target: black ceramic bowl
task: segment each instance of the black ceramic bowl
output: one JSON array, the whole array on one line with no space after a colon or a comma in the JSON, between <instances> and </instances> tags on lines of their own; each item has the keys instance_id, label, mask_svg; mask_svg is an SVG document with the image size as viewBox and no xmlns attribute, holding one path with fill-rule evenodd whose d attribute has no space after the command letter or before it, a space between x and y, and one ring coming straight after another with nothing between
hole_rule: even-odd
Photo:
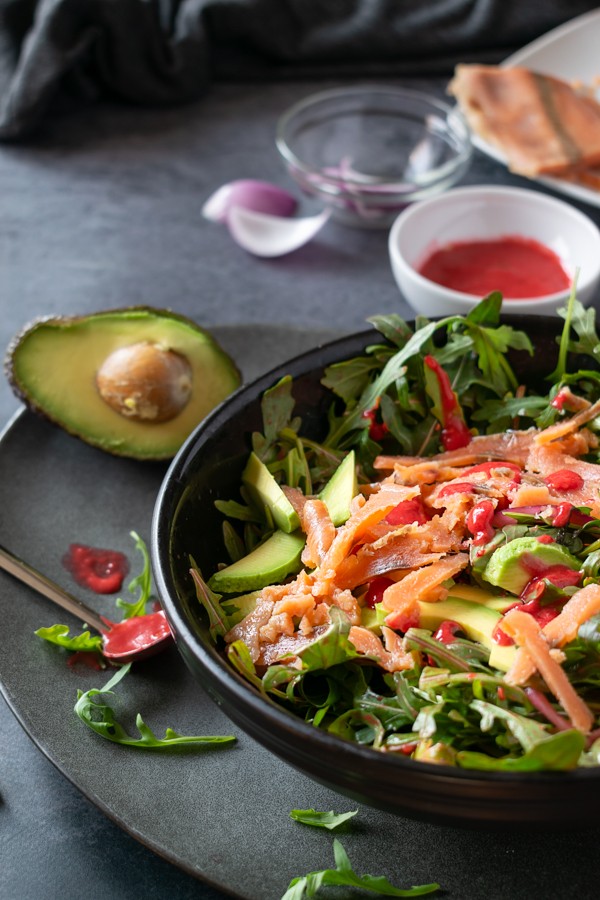
<instances>
[{"instance_id":1,"label":"black ceramic bowl","mask_svg":"<svg viewBox=\"0 0 600 900\"><path fill-rule=\"evenodd\" d=\"M208 577L221 553L221 517L213 505L216 498L230 499L239 488L241 471L250 448L250 433L262 428L260 402L263 392L286 374L293 376L296 413L303 418L303 433L319 438L324 434L325 413L333 398L319 382L325 366L359 354L377 335L371 330L316 347L233 394L196 429L174 460L163 483L155 509L152 537L153 566L158 591L180 652L193 674L235 723L277 755L316 780L360 802L406 816L448 824L500 826L578 827L597 824L600 795L600 769L582 769L566 773L526 774L489 773L422 763L351 743L313 727L264 698L232 669L210 641L207 619L196 598L188 572L190 553ZM521 352L511 360L524 382L532 385L554 366L557 339L563 320L538 316L521 316L504 320L529 332L536 346L535 359Z\"/></svg>"}]
</instances>

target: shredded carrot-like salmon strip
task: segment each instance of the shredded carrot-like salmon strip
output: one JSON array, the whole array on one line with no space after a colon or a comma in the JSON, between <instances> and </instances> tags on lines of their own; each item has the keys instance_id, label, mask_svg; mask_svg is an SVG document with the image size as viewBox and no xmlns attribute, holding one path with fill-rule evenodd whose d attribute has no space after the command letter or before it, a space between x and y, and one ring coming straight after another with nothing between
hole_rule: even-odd
<instances>
[{"instance_id":1,"label":"shredded carrot-like salmon strip","mask_svg":"<svg viewBox=\"0 0 600 900\"><path fill-rule=\"evenodd\" d=\"M561 666L551 657L549 645L539 626L533 617L515 608L506 613L502 621L502 628L510 636L514 638L518 646L524 647L552 693L561 704L573 726L584 732L589 732L594 722L594 716L590 709L578 695Z\"/></svg>"},{"instance_id":2,"label":"shredded carrot-like salmon strip","mask_svg":"<svg viewBox=\"0 0 600 900\"><path fill-rule=\"evenodd\" d=\"M437 562L413 571L386 589L383 596L383 607L391 613L401 608L407 598L414 600L439 600L449 592L442 586L444 582L456 575L466 567L469 561L469 556L465 552L445 557Z\"/></svg>"}]
</instances>

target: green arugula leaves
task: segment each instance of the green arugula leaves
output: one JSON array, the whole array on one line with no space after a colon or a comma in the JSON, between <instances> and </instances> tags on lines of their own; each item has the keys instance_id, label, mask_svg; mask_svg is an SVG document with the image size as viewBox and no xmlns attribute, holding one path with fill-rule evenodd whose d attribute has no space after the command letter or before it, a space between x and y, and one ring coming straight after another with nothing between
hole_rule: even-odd
<instances>
[{"instance_id":1,"label":"green arugula leaves","mask_svg":"<svg viewBox=\"0 0 600 900\"><path fill-rule=\"evenodd\" d=\"M68 626L57 624L53 626L40 628L35 631L36 635L46 641L62 647L70 651L77 652L102 652L102 639L100 635L91 635L89 631L85 631L79 635L70 637Z\"/></svg>"},{"instance_id":2,"label":"green arugula leaves","mask_svg":"<svg viewBox=\"0 0 600 900\"><path fill-rule=\"evenodd\" d=\"M296 821L309 826L324 828L328 830L334 830L347 822L357 814L358 810L337 814L332 811L326 812L320 812L311 808L306 810L295 809L290 812L290 817Z\"/></svg>"},{"instance_id":3,"label":"green arugula leaves","mask_svg":"<svg viewBox=\"0 0 600 900\"><path fill-rule=\"evenodd\" d=\"M158 738L145 723L139 713L136 718L136 726L140 736L136 738L131 738L117 720L112 707L93 699L101 695L114 694L114 689L130 671L131 662L118 670L103 688L78 692L74 711L81 721L94 732L105 739L132 748L163 751L185 748L203 749L209 747L221 746L235 742L235 736L187 736L181 735L167 727L164 738Z\"/></svg>"},{"instance_id":4,"label":"green arugula leaves","mask_svg":"<svg viewBox=\"0 0 600 900\"><path fill-rule=\"evenodd\" d=\"M435 883L403 889L395 887L384 876L358 875L353 869L347 853L338 839L334 839L333 848L336 868L316 871L292 880L281 900L308 900L315 897L322 886L340 886L351 887L369 891L380 896L403 897L415 897L433 893L439 889L439 885Z\"/></svg>"}]
</instances>

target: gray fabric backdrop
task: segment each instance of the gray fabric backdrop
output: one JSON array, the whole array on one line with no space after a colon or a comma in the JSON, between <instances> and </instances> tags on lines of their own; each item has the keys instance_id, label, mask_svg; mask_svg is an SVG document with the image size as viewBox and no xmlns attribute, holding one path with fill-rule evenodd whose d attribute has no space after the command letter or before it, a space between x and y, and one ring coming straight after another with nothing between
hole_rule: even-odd
<instances>
[{"instance_id":1,"label":"gray fabric backdrop","mask_svg":"<svg viewBox=\"0 0 600 900\"><path fill-rule=\"evenodd\" d=\"M175 104L199 98L215 79L304 77L360 73L366 76L449 73L456 61L494 62L560 23L596 6L587 0L313 0L0 0L0 140L17 140L29 135L54 103L79 104L107 94L134 104Z\"/></svg>"}]
</instances>

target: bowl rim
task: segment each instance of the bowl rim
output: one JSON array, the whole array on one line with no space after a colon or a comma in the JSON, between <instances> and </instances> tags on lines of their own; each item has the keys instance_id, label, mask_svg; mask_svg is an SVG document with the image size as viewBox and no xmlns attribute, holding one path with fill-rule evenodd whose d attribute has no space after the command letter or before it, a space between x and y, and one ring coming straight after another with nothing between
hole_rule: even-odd
<instances>
[{"instance_id":1,"label":"bowl rim","mask_svg":"<svg viewBox=\"0 0 600 900\"><path fill-rule=\"evenodd\" d=\"M208 679L206 684L213 697L235 704L235 715L225 708L225 713L235 721L258 721L269 728L276 743L282 743L277 734L285 733L287 743L291 738L306 760L326 755L326 759L336 759L336 766L348 760L359 766L376 762L382 783L386 781L386 772L398 771L398 767L427 780L432 785L462 785L462 789L475 792L483 785L514 786L598 783L600 769L583 767L566 772L513 772L483 771L435 765L394 754L379 753L372 748L348 741L312 726L259 693L225 660L216 648L203 641L194 633L181 609L181 602L170 574L170 516L185 489L185 470L197 451L248 402L257 402L262 395L284 372L294 378L344 358L373 341L379 333L372 328L342 336L298 355L238 389L209 414L188 437L166 472L155 503L151 529L151 550L152 568L160 602L173 629L177 646L186 661L190 654ZM548 327L559 328L559 320L551 316L502 315L501 322L523 329L540 327L540 322L546 319ZM324 352L328 355L326 364L321 358ZM272 752L279 752L272 745L268 745ZM281 756L291 761L282 751Z\"/></svg>"},{"instance_id":2,"label":"bowl rim","mask_svg":"<svg viewBox=\"0 0 600 900\"><path fill-rule=\"evenodd\" d=\"M322 169L308 165L299 158L289 146L287 139L287 129L294 118L300 113L323 102L344 98L358 97L370 94L378 94L425 102L444 116L448 128L460 143L460 150L451 158L438 167L428 170L428 179L434 182L467 165L474 152L470 129L462 111L457 107L427 92L391 85L377 83L372 85L360 85L328 89L311 94L293 104L282 113L276 123L275 136L276 148L287 165L307 176L319 176L319 184L314 186L326 193L339 189L339 177L336 184L333 176L328 176ZM399 195L405 196L409 193L406 189L407 185L400 182L396 184L387 177L370 176L368 185L359 179L343 176L344 186L367 193L371 190L379 190L388 186L390 195L394 189L405 187L404 192L398 191ZM422 190L427 186L414 184L411 192Z\"/></svg>"},{"instance_id":3,"label":"bowl rim","mask_svg":"<svg viewBox=\"0 0 600 900\"><path fill-rule=\"evenodd\" d=\"M419 273L401 253L399 247L400 233L411 227L415 218L426 213L431 206L449 205L463 197L503 197L526 201L557 211L569 217L585 229L596 242L598 251L594 259L596 268L579 275L577 282L577 290L587 290L600 276L600 229L592 219L570 203L541 191L521 187L480 184L456 187L426 199L403 210L392 223L388 238L388 250L392 263L405 272L416 284L425 289L438 291L441 299L463 303L466 309L472 307L473 302L482 299L477 295L455 290L432 281ZM536 297L504 298L514 310L555 303L568 298L571 288Z\"/></svg>"}]
</instances>

